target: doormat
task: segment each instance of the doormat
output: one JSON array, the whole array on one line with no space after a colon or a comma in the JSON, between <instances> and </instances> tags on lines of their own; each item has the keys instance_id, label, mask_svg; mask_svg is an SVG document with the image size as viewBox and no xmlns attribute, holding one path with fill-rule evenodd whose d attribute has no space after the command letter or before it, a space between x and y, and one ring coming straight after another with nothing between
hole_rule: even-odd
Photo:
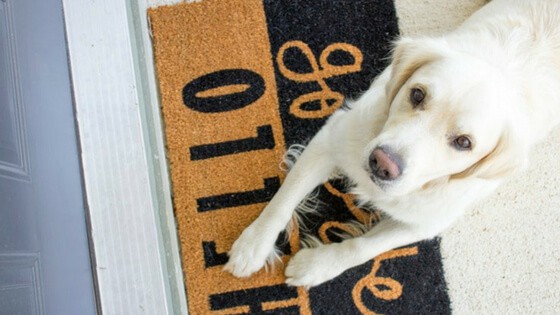
<instances>
[{"instance_id":1,"label":"doormat","mask_svg":"<svg viewBox=\"0 0 560 315\"><path fill-rule=\"evenodd\" d=\"M307 142L324 123L328 116L343 105L344 97L357 98L386 66L391 42L399 35L394 3L390 0L323 0L305 1L283 0L205 0L149 10L163 111L176 219L181 246L188 304L191 314L447 314L450 310L437 239L389 251L325 284L307 290L284 285L283 265L268 271L262 270L249 278L239 279L222 270L232 243L257 216L279 187L285 175L279 165L288 146ZM340 180L334 180L318 189L322 217L313 218L314 225L310 227L323 242L337 241L336 235L347 230L345 223L350 220L366 221L377 216L357 207ZM299 234L297 230L282 244L284 267L290 255L299 249Z\"/></svg>"}]
</instances>

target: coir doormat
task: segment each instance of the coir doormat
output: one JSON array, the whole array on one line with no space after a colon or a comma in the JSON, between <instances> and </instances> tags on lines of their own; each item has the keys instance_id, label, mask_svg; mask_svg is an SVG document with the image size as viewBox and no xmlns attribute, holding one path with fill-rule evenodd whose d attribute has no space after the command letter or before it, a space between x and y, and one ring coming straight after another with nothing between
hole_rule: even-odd
<instances>
[{"instance_id":1,"label":"coir doormat","mask_svg":"<svg viewBox=\"0 0 560 315\"><path fill-rule=\"evenodd\" d=\"M284 285L283 265L267 272L263 270L248 279L237 279L222 270L229 248L244 228L254 220L281 184L284 174L279 165L287 148L293 144L304 143L315 134L332 112L342 106L344 97L357 98L386 65L391 41L399 35L394 5L391 0L319 0L307 1L285 0L205 0L149 10L166 131L168 155L171 170L176 220L178 224L189 309L192 314L444 314L450 313L437 240L415 244L385 253L365 264L348 271L334 280L309 290ZM350 195L345 194L340 181L336 180L319 189L323 217L312 218L315 223L311 228L323 242L335 241L336 232L345 232L347 220L369 221L371 215L355 206ZM296 231L283 246L284 262L300 247Z\"/></svg>"}]
</instances>

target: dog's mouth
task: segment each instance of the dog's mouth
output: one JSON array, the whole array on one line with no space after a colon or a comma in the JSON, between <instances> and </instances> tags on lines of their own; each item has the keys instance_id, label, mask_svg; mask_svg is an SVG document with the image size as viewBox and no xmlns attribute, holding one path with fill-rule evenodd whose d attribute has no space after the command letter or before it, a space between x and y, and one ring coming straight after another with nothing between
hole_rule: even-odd
<instances>
[{"instance_id":1,"label":"dog's mouth","mask_svg":"<svg viewBox=\"0 0 560 315\"><path fill-rule=\"evenodd\" d=\"M395 182L393 181L382 180L372 175L371 177L370 177L373 182L382 189L384 190L388 190L391 187L395 185Z\"/></svg>"},{"instance_id":2,"label":"dog's mouth","mask_svg":"<svg viewBox=\"0 0 560 315\"><path fill-rule=\"evenodd\" d=\"M373 171L369 167L365 167L365 171L366 171L369 178L372 182L384 191L388 189L395 184L395 181L391 180L384 180L376 176Z\"/></svg>"}]
</instances>

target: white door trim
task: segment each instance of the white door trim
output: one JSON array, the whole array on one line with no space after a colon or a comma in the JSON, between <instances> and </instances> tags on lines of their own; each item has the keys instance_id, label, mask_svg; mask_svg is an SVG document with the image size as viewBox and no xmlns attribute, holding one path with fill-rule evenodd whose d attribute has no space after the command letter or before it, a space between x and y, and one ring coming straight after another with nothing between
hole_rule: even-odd
<instances>
[{"instance_id":1,"label":"white door trim","mask_svg":"<svg viewBox=\"0 0 560 315\"><path fill-rule=\"evenodd\" d=\"M97 281L98 303L103 314L187 314L187 308L165 156L164 141L146 11L146 0L133 1L119 0L63 0L72 82L81 149L85 188L90 220L90 235L94 254L93 263Z\"/></svg>"}]
</instances>

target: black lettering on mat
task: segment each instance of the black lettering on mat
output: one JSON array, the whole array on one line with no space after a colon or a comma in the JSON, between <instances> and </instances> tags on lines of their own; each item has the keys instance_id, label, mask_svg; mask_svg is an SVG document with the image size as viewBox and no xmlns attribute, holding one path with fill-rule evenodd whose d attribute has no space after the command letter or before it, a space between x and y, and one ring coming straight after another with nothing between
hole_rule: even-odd
<instances>
[{"instance_id":1,"label":"black lettering on mat","mask_svg":"<svg viewBox=\"0 0 560 315\"><path fill-rule=\"evenodd\" d=\"M239 153L267 149L274 149L275 144L272 127L269 125L265 125L257 127L257 136L248 138L217 143L194 146L190 148L190 158L194 161L229 155Z\"/></svg>"},{"instance_id":2,"label":"black lettering on mat","mask_svg":"<svg viewBox=\"0 0 560 315\"><path fill-rule=\"evenodd\" d=\"M225 208L242 206L267 202L271 200L273 196L280 186L280 179L276 177L264 179L264 188L251 191L231 193L201 198L197 199L198 212L203 212Z\"/></svg>"},{"instance_id":3,"label":"black lettering on mat","mask_svg":"<svg viewBox=\"0 0 560 315\"><path fill-rule=\"evenodd\" d=\"M228 258L227 253L218 253L216 249L216 243L213 241L203 241L202 243L205 265L205 267L208 268L227 264Z\"/></svg>"},{"instance_id":4,"label":"black lettering on mat","mask_svg":"<svg viewBox=\"0 0 560 315\"><path fill-rule=\"evenodd\" d=\"M207 74L199 77L193 80L184 86L182 93L183 97L183 103L192 110L205 113L218 113L231 111L242 108L258 100L265 93L265 83L263 78L258 74L252 71L244 69L226 69ZM211 95L204 95L204 92L215 91L221 88L234 87L237 86L243 89L227 92L222 90L224 94L211 93Z\"/></svg>"},{"instance_id":5,"label":"black lettering on mat","mask_svg":"<svg viewBox=\"0 0 560 315\"><path fill-rule=\"evenodd\" d=\"M209 298L211 309L215 311L220 310L225 310L237 307L246 306L250 308L249 314L299 314L299 307L294 305L283 307L285 308L263 311L262 303L267 302L291 300L298 297L297 288L287 286L283 284L280 285L243 290L223 293L211 295Z\"/></svg>"},{"instance_id":6,"label":"black lettering on mat","mask_svg":"<svg viewBox=\"0 0 560 315\"><path fill-rule=\"evenodd\" d=\"M217 252L216 243L215 241L202 241L202 245L205 267L208 268L225 265L229 258L227 252ZM279 235L275 243L277 248L285 255L291 255L291 251L290 244L288 240L289 235L285 234L287 233L284 229Z\"/></svg>"}]
</instances>

